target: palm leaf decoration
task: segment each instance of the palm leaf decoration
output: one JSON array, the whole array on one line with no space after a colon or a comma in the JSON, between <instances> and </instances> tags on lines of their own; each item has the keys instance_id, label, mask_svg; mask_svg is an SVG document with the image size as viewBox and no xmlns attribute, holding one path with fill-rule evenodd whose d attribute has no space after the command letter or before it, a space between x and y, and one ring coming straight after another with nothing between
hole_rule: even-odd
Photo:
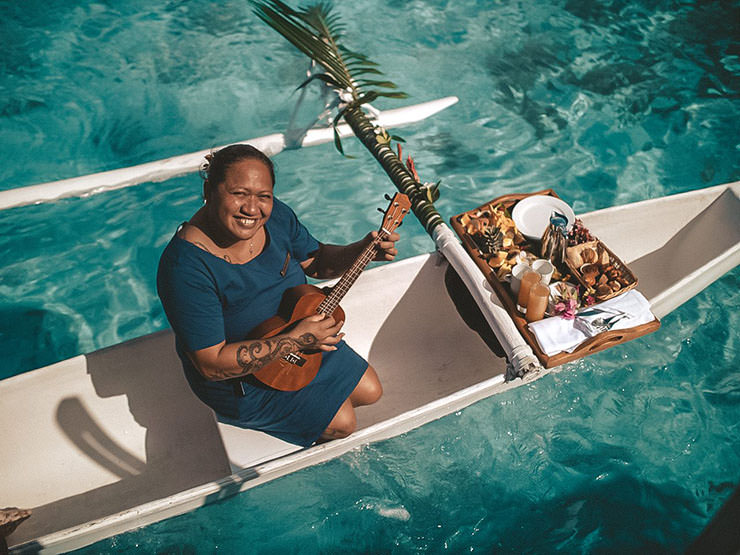
<instances>
[{"instance_id":1,"label":"palm leaf decoration","mask_svg":"<svg viewBox=\"0 0 740 555\"><path fill-rule=\"evenodd\" d=\"M368 75L382 76L375 63L362 54L348 49L340 43L345 28L337 15L333 13L331 4L324 2L316 4L300 10L295 10L279 0L253 1L256 13L261 19L280 33L295 46L324 69L325 73L309 78L319 78L335 88L349 92L353 101L360 102L367 96L377 97L384 96L396 98L407 98L406 94L396 90L396 85L390 81L364 78Z\"/></svg>"},{"instance_id":2,"label":"palm leaf decoration","mask_svg":"<svg viewBox=\"0 0 740 555\"><path fill-rule=\"evenodd\" d=\"M343 153L336 126L340 120L344 119L357 137L381 165L398 189L409 196L415 213L428 232L444 221L432 204L438 195L438 185L422 184L410 161L406 166L401 159L391 148L391 139L399 139L389 136L385 130L374 125L361 106L380 97L407 98L406 94L397 90L396 84L382 78L382 74L377 65L364 55L342 45L344 26L329 2L321 2L296 10L279 0L251 0L255 12L261 19L322 68L323 73L315 74L302 83L301 88L314 80L321 80L335 90L340 99L339 111L333 122L337 149Z\"/></svg>"}]
</instances>

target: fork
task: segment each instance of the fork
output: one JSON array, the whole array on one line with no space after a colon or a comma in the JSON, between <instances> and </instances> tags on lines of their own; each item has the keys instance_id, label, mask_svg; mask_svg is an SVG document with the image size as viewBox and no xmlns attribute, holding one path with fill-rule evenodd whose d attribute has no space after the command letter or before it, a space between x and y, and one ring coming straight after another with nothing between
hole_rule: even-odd
<instances>
[{"instance_id":1,"label":"fork","mask_svg":"<svg viewBox=\"0 0 740 555\"><path fill-rule=\"evenodd\" d=\"M627 314L622 313L611 316L607 318L597 318L590 322L591 326L601 332L607 331L613 327L616 323L623 319L627 317Z\"/></svg>"}]
</instances>

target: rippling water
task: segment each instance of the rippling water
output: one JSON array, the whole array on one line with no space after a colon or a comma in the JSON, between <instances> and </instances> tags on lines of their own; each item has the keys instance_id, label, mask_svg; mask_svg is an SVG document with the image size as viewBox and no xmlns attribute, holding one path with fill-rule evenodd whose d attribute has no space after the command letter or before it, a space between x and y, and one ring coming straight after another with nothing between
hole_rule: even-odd
<instances>
[{"instance_id":1,"label":"rippling water","mask_svg":"<svg viewBox=\"0 0 740 555\"><path fill-rule=\"evenodd\" d=\"M305 547L309 551L462 551L470 548L509 551L681 551L738 483L740 388L738 347L740 271L736 269L666 318L659 332L571 365L525 388L504 393L403 436L371 446L192 513L94 546L91 551L236 552L247 542L275 552ZM461 102L432 119L399 131L424 178L444 182L438 209L448 217L504 193L553 187L579 212L740 179L740 51L738 2L519 2L374 0L361 3L337 2L351 46L370 55L415 103L454 94ZM244 2L29 2L0 4L0 28L5 44L0 53L0 134L3 141L0 190L130 165L275 132L285 127L307 62L253 15ZM200 180L193 176L87 197L0 212L0 378L166 327L154 290L154 269L160 252L179 222L189 217L199 205ZM278 195L293 205L317 236L331 243L358 237L375 224L380 197L392 187L375 162L352 141L344 142L353 159L343 159L328 145L278 155ZM403 227L402 258L434 248L416 222Z\"/></svg>"}]
</instances>

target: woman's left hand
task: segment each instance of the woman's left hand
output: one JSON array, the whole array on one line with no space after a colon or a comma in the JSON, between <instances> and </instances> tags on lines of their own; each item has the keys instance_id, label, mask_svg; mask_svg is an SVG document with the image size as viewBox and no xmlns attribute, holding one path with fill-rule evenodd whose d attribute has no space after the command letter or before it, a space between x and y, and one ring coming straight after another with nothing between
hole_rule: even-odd
<instances>
[{"instance_id":1,"label":"woman's left hand","mask_svg":"<svg viewBox=\"0 0 740 555\"><path fill-rule=\"evenodd\" d=\"M375 261L392 261L398 253L398 251L395 246L395 243L400 239L400 235L393 231L387 238L379 242L376 254L374 258ZM378 235L378 231L373 231L367 236L366 240L369 242L373 241Z\"/></svg>"},{"instance_id":2,"label":"woman's left hand","mask_svg":"<svg viewBox=\"0 0 740 555\"><path fill-rule=\"evenodd\" d=\"M305 273L312 278L329 279L341 276L358 258L367 246L373 242L378 236L378 231L372 231L362 239L346 246L320 244L319 249L308 259L300 263ZM395 244L401 237L398 233L393 232L386 238L378 243L373 261L392 261L398 253Z\"/></svg>"}]
</instances>

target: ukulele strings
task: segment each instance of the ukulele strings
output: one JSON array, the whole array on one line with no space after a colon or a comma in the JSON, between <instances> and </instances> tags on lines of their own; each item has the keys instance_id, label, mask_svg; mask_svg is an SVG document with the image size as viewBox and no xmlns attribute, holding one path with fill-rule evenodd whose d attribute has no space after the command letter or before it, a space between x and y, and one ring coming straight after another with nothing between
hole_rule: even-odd
<instances>
[{"instance_id":1,"label":"ukulele strings","mask_svg":"<svg viewBox=\"0 0 740 555\"><path fill-rule=\"evenodd\" d=\"M343 275L327 297L323 300L317 308L317 313L330 314L334 311L343 297L354 283L365 267L371 260L374 255L379 243L387 237L387 232L382 231L363 251L356 261L352 265Z\"/></svg>"}]
</instances>

